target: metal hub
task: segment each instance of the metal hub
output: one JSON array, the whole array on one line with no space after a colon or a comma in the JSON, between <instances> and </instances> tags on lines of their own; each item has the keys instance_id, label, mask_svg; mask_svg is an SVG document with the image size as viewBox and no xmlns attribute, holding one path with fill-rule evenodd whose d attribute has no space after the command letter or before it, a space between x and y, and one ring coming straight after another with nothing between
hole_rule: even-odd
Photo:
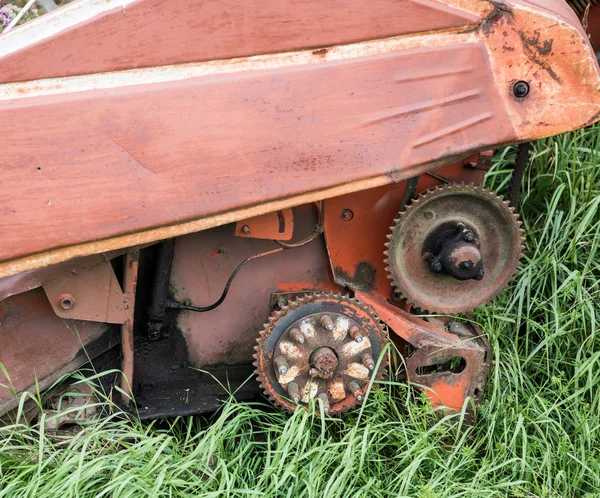
<instances>
[{"instance_id":1,"label":"metal hub","mask_svg":"<svg viewBox=\"0 0 600 498\"><path fill-rule=\"evenodd\" d=\"M320 398L326 411L333 414L342 412L362 402L369 382L373 377L380 378L385 368L385 358L381 358L383 366L375 373L375 366L388 339L379 322L369 309L355 300L337 295L321 295L313 294L291 303L273 316L259 338L255 357L258 377L265 392L277 405L292 411L298 404L306 405L312 398Z\"/></svg>"},{"instance_id":2,"label":"metal hub","mask_svg":"<svg viewBox=\"0 0 600 498\"><path fill-rule=\"evenodd\" d=\"M521 222L508 201L484 188L468 185L448 184L423 193L399 214L391 227L385 252L388 275L401 296L421 310L445 314L453 314L467 312L493 299L506 287L517 268L523 248Z\"/></svg>"}]
</instances>

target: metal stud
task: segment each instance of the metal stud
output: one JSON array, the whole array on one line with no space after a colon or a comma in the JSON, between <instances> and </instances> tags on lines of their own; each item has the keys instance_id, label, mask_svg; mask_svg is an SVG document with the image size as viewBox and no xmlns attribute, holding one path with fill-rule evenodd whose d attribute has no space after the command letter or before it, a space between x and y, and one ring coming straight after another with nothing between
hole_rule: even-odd
<instances>
[{"instance_id":1,"label":"metal stud","mask_svg":"<svg viewBox=\"0 0 600 498\"><path fill-rule=\"evenodd\" d=\"M361 360L363 365L369 369L369 370L373 371L375 367L375 364L373 359L370 355L366 354L364 355L363 355Z\"/></svg>"},{"instance_id":2,"label":"metal stud","mask_svg":"<svg viewBox=\"0 0 600 498\"><path fill-rule=\"evenodd\" d=\"M295 382L290 382L287 387L287 391L290 397L295 403L299 403L300 399L300 390L298 384Z\"/></svg>"},{"instance_id":3,"label":"metal stud","mask_svg":"<svg viewBox=\"0 0 600 498\"><path fill-rule=\"evenodd\" d=\"M326 393L322 393L318 395L318 398L322 401L325 413L328 413L330 409L330 404L328 395Z\"/></svg>"},{"instance_id":4,"label":"metal stud","mask_svg":"<svg viewBox=\"0 0 600 498\"><path fill-rule=\"evenodd\" d=\"M305 342L305 337L300 330L299 330L295 328L290 331L290 335L293 340L300 344L304 344Z\"/></svg>"},{"instance_id":5,"label":"metal stud","mask_svg":"<svg viewBox=\"0 0 600 498\"><path fill-rule=\"evenodd\" d=\"M352 393L352 394L356 399L356 400L360 402L363 401L363 394L362 390L359 385L355 382L351 382L348 384L348 388Z\"/></svg>"},{"instance_id":6,"label":"metal stud","mask_svg":"<svg viewBox=\"0 0 600 498\"><path fill-rule=\"evenodd\" d=\"M287 374L288 370L288 364L286 360L283 356L278 356L280 357L275 358L274 362L280 375L284 375Z\"/></svg>"},{"instance_id":7,"label":"metal stud","mask_svg":"<svg viewBox=\"0 0 600 498\"><path fill-rule=\"evenodd\" d=\"M334 324L330 316L325 314L320 317L320 323L326 330L330 331L330 332L334 330Z\"/></svg>"},{"instance_id":8,"label":"metal stud","mask_svg":"<svg viewBox=\"0 0 600 498\"><path fill-rule=\"evenodd\" d=\"M360 329L356 326L354 326L349 330L350 335L355 342L360 343L363 341L363 337L362 337Z\"/></svg>"}]
</instances>

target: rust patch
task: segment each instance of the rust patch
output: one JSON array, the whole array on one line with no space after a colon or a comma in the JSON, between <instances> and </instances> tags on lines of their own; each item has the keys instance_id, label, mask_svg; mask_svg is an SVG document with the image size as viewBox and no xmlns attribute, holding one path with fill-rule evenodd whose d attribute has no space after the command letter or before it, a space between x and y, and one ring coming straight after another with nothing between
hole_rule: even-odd
<instances>
[{"instance_id":1,"label":"rust patch","mask_svg":"<svg viewBox=\"0 0 600 498\"><path fill-rule=\"evenodd\" d=\"M349 287L367 292L371 292L374 288L377 280L377 271L368 261L362 261L357 263L355 267L354 276L351 276L340 267L335 268L336 281L341 284Z\"/></svg>"},{"instance_id":2,"label":"rust patch","mask_svg":"<svg viewBox=\"0 0 600 498\"><path fill-rule=\"evenodd\" d=\"M535 30L533 36L529 36L522 31L518 31L518 35L521 40L525 53L531 61L546 71L556 82L561 83L561 79L552 68L545 59L548 56L552 53L554 39L547 39L542 42L540 40L540 32Z\"/></svg>"},{"instance_id":3,"label":"rust patch","mask_svg":"<svg viewBox=\"0 0 600 498\"><path fill-rule=\"evenodd\" d=\"M329 49L327 48L321 48L313 51L312 52L313 55L325 56L329 51Z\"/></svg>"}]
</instances>

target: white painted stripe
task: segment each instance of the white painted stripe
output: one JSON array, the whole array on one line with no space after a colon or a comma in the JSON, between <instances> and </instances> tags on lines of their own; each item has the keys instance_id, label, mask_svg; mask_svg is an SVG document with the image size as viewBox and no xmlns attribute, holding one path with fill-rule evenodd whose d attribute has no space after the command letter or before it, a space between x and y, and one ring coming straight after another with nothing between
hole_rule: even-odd
<instances>
[{"instance_id":1,"label":"white painted stripe","mask_svg":"<svg viewBox=\"0 0 600 498\"><path fill-rule=\"evenodd\" d=\"M22 82L0 84L0 101L23 99L51 95L57 95L88 91L181 81L187 79L214 75L271 69L290 68L305 65L348 60L360 57L390 54L400 51L415 49L426 51L445 46L454 50L458 44L470 43L480 41L474 32L465 33L447 32L443 34L432 34L413 36L405 36L331 47L326 54L315 53L311 50L274 54L260 55L233 59L171 65L83 75L44 79Z\"/></svg>"},{"instance_id":2,"label":"white painted stripe","mask_svg":"<svg viewBox=\"0 0 600 498\"><path fill-rule=\"evenodd\" d=\"M88 21L94 17L116 8L124 9L135 0L77 0L66 6L46 14L31 22L25 24L0 36L0 57L4 57L41 41L49 38L78 24Z\"/></svg>"}]
</instances>

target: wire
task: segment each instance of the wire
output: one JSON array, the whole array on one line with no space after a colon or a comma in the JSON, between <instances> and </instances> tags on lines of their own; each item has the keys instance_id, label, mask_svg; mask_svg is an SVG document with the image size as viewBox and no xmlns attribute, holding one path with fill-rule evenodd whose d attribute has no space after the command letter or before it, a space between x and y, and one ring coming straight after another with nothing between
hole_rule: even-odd
<instances>
[{"instance_id":1,"label":"wire","mask_svg":"<svg viewBox=\"0 0 600 498\"><path fill-rule=\"evenodd\" d=\"M249 262L257 259L284 251L283 250L301 247L315 240L324 231L323 224L323 214L322 201L315 202L318 215L318 222L313 232L305 239L296 243L287 243L280 241L274 241L283 247L278 248L251 256L244 260L235 268L227 281L221 296L215 303L205 307L199 307L182 303L172 299L168 300L166 307L168 309L186 310L196 312L207 312L213 310L222 304L228 295L229 289L238 272Z\"/></svg>"},{"instance_id":2,"label":"wire","mask_svg":"<svg viewBox=\"0 0 600 498\"><path fill-rule=\"evenodd\" d=\"M276 243L285 248L296 248L301 247L315 240L318 236L324 232L323 223L323 215L322 200L314 203L316 207L318 215L318 219L317 224L314 230L308 237L301 241L294 243L288 243L281 241L275 240Z\"/></svg>"},{"instance_id":3,"label":"wire","mask_svg":"<svg viewBox=\"0 0 600 498\"><path fill-rule=\"evenodd\" d=\"M185 310L197 312L207 312L216 308L222 304L228 295L229 289L236 275L245 265L251 261L270 255L284 251L286 249L282 247L264 252L251 256L241 262L234 270L227 281L222 294L216 302L206 307L198 307L181 303L172 299L167 302L167 309L172 309Z\"/></svg>"}]
</instances>

